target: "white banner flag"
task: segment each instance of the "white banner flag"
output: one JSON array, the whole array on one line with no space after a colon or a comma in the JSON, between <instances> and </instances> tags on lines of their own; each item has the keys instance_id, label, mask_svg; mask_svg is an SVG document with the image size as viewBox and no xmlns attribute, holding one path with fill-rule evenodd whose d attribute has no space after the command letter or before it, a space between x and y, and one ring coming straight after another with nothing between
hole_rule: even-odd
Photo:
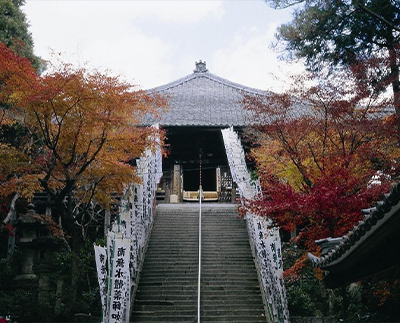
<instances>
[{"instance_id":1,"label":"white banner flag","mask_svg":"<svg viewBox=\"0 0 400 323\"><path fill-rule=\"evenodd\" d=\"M100 246L94 245L95 257L98 279L100 290L100 295L103 311L103 313L106 313L107 299L107 255L106 248Z\"/></svg>"},{"instance_id":2,"label":"white banner flag","mask_svg":"<svg viewBox=\"0 0 400 323\"><path fill-rule=\"evenodd\" d=\"M124 312L126 304L126 293L130 291L130 278L129 263L130 243L130 239L121 239L117 238L114 240L113 261L111 273L111 295L109 307L109 323L120 323L124 321Z\"/></svg>"}]
</instances>

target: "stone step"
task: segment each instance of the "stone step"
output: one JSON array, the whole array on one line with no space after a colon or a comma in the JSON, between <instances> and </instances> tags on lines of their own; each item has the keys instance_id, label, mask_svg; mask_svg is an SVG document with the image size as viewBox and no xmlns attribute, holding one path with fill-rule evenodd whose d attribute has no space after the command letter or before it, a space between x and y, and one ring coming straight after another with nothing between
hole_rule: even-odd
<instances>
[{"instance_id":1,"label":"stone step","mask_svg":"<svg viewBox=\"0 0 400 323\"><path fill-rule=\"evenodd\" d=\"M201 303L202 307L206 308L213 307L219 308L221 306L232 306L232 302L231 299L235 299L235 306L242 306L242 303L251 308L259 307L259 301L261 301L260 295L255 296L253 295L249 296L244 299L241 295L237 295L237 297L233 297L227 300L222 300L217 304L215 301L215 297L201 297ZM174 299L164 298L141 299L137 299L134 306L152 306L154 305L159 306L163 306L165 305L170 306L174 305L179 306L190 306L195 305L197 308L197 295L191 298L185 297L178 298Z\"/></svg>"},{"instance_id":2,"label":"stone step","mask_svg":"<svg viewBox=\"0 0 400 323\"><path fill-rule=\"evenodd\" d=\"M153 251L152 253L156 256L161 258L160 262L161 261L173 262L175 260L185 261L196 259L199 257L197 251L193 251L181 250L182 251L171 250L170 252L164 251ZM243 251L235 253L236 252L226 253L202 253L202 259L206 263L210 263L214 261L224 261L228 260L232 262L237 259L238 260L250 261L254 258L250 255L248 255Z\"/></svg>"},{"instance_id":3,"label":"stone step","mask_svg":"<svg viewBox=\"0 0 400 323\"><path fill-rule=\"evenodd\" d=\"M197 317L197 303L196 306L189 307L184 305L180 306L170 305L172 306L161 306L157 305L153 306L138 306L133 308L133 313L138 314L152 314L152 316L165 316L166 312L171 314L175 312L176 314L181 315L191 316ZM259 308L255 309L250 309L246 303L243 307L239 307L233 308L231 306L227 307L222 306L218 308L214 309L205 309L200 312L201 317L214 316L218 315L223 317L226 316L235 316L252 315L255 317L263 317L263 312Z\"/></svg>"},{"instance_id":4,"label":"stone step","mask_svg":"<svg viewBox=\"0 0 400 323\"><path fill-rule=\"evenodd\" d=\"M195 315L182 315L178 313L174 315L168 315L156 316L151 313L134 313L132 316L136 319L132 322L154 322L169 323L174 322L189 323L193 323L197 322L197 311ZM237 315L226 315L222 317L219 315L215 316L202 316L201 319L202 322L216 323L227 322L252 323L265 323L266 321L265 317L261 315L254 317L254 315L245 315L241 316Z\"/></svg>"},{"instance_id":5,"label":"stone step","mask_svg":"<svg viewBox=\"0 0 400 323\"><path fill-rule=\"evenodd\" d=\"M182 315L178 313L176 314L166 314L162 316L157 316L152 313L132 313L133 318L132 322L142 322L144 323L153 322L172 323L170 322L192 323L196 323L197 312L196 310L196 315Z\"/></svg>"},{"instance_id":6,"label":"stone step","mask_svg":"<svg viewBox=\"0 0 400 323\"><path fill-rule=\"evenodd\" d=\"M216 283L205 284L201 285L201 295L207 295L212 293L215 295L224 294L228 294L241 293L244 298L245 293L254 291L259 292L259 285L250 283L245 285L241 283L239 287L236 281L235 284L228 284L225 282L214 282ZM187 282L183 283L179 282L179 285L175 284L143 284L138 288L138 292L143 293L160 293L160 295L166 294L177 293L182 293L186 294L190 292L197 291L198 287L196 282L191 283Z\"/></svg>"},{"instance_id":7,"label":"stone step","mask_svg":"<svg viewBox=\"0 0 400 323\"><path fill-rule=\"evenodd\" d=\"M181 301L192 301L197 303L197 292L190 295L179 294L175 295L162 295L158 293L145 293L141 292L140 294L139 291L136 295L136 299L138 300L145 301L174 301L172 302Z\"/></svg>"},{"instance_id":8,"label":"stone step","mask_svg":"<svg viewBox=\"0 0 400 323\"><path fill-rule=\"evenodd\" d=\"M202 283L211 283L214 281L244 281L242 282L250 281L258 281L257 278L252 275L241 273L243 272L233 272L235 271L218 273L205 271L203 268L201 278ZM164 273L161 269L157 271L152 271L148 270L140 276L143 278L143 283L145 283L144 278L147 281L171 281L173 280L171 276L165 276L165 271ZM191 277L196 277L196 282L197 280L198 270L182 271L178 270L170 271L170 273L174 273L176 277L176 280L191 279Z\"/></svg>"},{"instance_id":9,"label":"stone step","mask_svg":"<svg viewBox=\"0 0 400 323\"><path fill-rule=\"evenodd\" d=\"M197 260L193 262L186 263L183 265L181 261L181 264L177 266L175 262L174 263L166 264L159 264L159 266L149 266L143 267L147 270L142 272L142 276L147 274L150 273L163 273L167 270L177 270L181 272L185 272L198 271L198 265Z\"/></svg>"},{"instance_id":10,"label":"stone step","mask_svg":"<svg viewBox=\"0 0 400 323\"><path fill-rule=\"evenodd\" d=\"M232 315L224 314L226 315L206 316L202 316L201 319L202 322L216 323L227 322L251 323L266 323L266 320L265 315Z\"/></svg>"},{"instance_id":11,"label":"stone step","mask_svg":"<svg viewBox=\"0 0 400 323\"><path fill-rule=\"evenodd\" d=\"M232 278L237 277L237 279L249 279L253 280L256 279L252 274L254 271L254 267L247 270L243 269L243 270L239 269L235 270L231 268L228 269L224 268L218 272L210 272L209 269L205 270L203 266L202 274L201 277L209 279L228 278ZM145 277L149 279L162 278L166 279L169 278L164 275L166 270L170 272L175 272L179 275L180 274L185 276L190 275L194 273L197 278L198 271L196 267L191 265L191 268L178 268L170 267L146 268L146 271L142 271L141 277ZM214 270L219 270L218 267L214 267L213 266Z\"/></svg>"},{"instance_id":12,"label":"stone step","mask_svg":"<svg viewBox=\"0 0 400 323\"><path fill-rule=\"evenodd\" d=\"M250 316L250 315L262 317L264 313L258 309L251 309L235 308L230 306L230 307L221 308L219 309L201 310L200 313L203 318L210 316L212 317L218 315L223 317L228 316L235 317L239 317ZM191 308L185 307L180 307L170 306L172 307L139 309L135 307L132 312L135 314L150 314L154 316L164 317L167 311L176 312L183 316L197 316L197 309L195 305Z\"/></svg>"}]
</instances>

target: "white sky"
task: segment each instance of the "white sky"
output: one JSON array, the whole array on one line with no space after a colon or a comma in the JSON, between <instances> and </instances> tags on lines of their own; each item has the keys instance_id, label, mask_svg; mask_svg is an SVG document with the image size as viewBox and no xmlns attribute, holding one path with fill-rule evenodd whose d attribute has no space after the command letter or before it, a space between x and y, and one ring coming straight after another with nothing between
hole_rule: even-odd
<instances>
[{"instance_id":1,"label":"white sky","mask_svg":"<svg viewBox=\"0 0 400 323\"><path fill-rule=\"evenodd\" d=\"M62 53L63 60L71 62L78 66L85 65L103 70L108 70L113 74L119 74L129 81L143 88L150 88L170 82L193 72L195 61L201 60L206 61L210 72L238 83L261 89L279 91L284 84L276 79L284 78L287 71L299 70L301 67L287 66L277 58L278 54L271 48L277 26L292 19L290 10L274 10L268 7L263 0L231 0L219 1L215 0L191 1L138 1L134 0L116 1L79 1L27 0L24 8L35 45L35 54L51 61L51 52Z\"/></svg>"}]
</instances>

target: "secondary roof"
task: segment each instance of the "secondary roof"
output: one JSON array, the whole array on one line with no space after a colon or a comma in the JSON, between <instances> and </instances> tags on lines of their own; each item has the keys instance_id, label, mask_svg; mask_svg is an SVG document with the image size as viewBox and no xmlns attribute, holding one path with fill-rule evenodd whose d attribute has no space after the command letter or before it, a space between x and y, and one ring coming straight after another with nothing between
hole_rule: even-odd
<instances>
[{"instance_id":1,"label":"secondary roof","mask_svg":"<svg viewBox=\"0 0 400 323\"><path fill-rule=\"evenodd\" d=\"M330 238L315 241L320 244L322 248L322 256L319 257L309 254L310 259L314 265L328 272L324 279L327 287L332 288L345 285L369 276L385 272L391 277L398 276L400 265L400 258L399 260L400 248L399 240L400 232L400 182L393 185L389 194L386 194L383 200L378 202L376 207L364 210L364 220L359 222L349 233L342 237L334 239Z\"/></svg>"}]
</instances>

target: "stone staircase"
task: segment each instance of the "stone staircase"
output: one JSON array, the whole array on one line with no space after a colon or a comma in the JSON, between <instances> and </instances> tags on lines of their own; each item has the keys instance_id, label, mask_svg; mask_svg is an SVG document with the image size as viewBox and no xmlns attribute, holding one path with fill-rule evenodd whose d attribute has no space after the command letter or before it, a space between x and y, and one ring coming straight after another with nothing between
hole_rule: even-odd
<instances>
[{"instance_id":1,"label":"stone staircase","mask_svg":"<svg viewBox=\"0 0 400 323\"><path fill-rule=\"evenodd\" d=\"M156 217L141 276L131 318L131 322L197 322L198 229L198 221L199 209L197 204L162 204L157 207ZM201 291L201 322L232 322L251 323L266 322L257 275L249 244L245 221L238 218L236 206L231 204L202 204L202 268Z\"/></svg>"}]
</instances>

